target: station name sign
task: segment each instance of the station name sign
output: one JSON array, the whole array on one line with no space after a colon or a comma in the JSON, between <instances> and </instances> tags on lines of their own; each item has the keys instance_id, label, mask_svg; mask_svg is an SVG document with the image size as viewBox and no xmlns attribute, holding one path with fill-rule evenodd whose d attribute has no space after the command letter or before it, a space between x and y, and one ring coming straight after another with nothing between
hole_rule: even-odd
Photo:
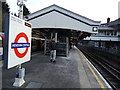
<instances>
[{"instance_id":1,"label":"station name sign","mask_svg":"<svg viewBox=\"0 0 120 90\"><path fill-rule=\"evenodd\" d=\"M30 47L30 43L12 43L11 49L12 48L23 48Z\"/></svg>"},{"instance_id":2,"label":"station name sign","mask_svg":"<svg viewBox=\"0 0 120 90\"><path fill-rule=\"evenodd\" d=\"M30 61L31 53L31 27L32 27L30 23L19 18L10 14L6 14L5 25L5 46L4 44L5 48L5 53L6 53L4 57L5 61L5 67L8 69L18 65L24 63L28 61Z\"/></svg>"}]
</instances>

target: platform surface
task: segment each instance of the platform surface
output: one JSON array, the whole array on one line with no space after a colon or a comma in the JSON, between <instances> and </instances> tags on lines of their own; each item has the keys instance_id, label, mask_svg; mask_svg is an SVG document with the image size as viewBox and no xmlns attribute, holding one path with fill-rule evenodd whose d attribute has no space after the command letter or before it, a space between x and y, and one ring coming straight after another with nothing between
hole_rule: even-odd
<instances>
[{"instance_id":1,"label":"platform surface","mask_svg":"<svg viewBox=\"0 0 120 90\"><path fill-rule=\"evenodd\" d=\"M106 84L103 81L95 71L93 70L98 78L97 80L95 76L93 73L90 69L87 62L80 51L77 48L73 47L75 48L71 49L68 57L63 57L61 56L57 57L56 62L57 63L51 63L49 58L50 57L45 55L37 53L38 54L33 55L31 61L24 64L23 65L23 66L26 70L26 74L25 79L26 83L22 86L22 88L26 88L27 86L31 85L31 82L38 83L39 83L42 85L41 88L101 88L102 86L102 85L106 88L107 88ZM7 70L3 69L3 87L6 88L13 88L12 84L13 84L15 76L16 70L16 68L11 68L13 69Z\"/></svg>"}]
</instances>

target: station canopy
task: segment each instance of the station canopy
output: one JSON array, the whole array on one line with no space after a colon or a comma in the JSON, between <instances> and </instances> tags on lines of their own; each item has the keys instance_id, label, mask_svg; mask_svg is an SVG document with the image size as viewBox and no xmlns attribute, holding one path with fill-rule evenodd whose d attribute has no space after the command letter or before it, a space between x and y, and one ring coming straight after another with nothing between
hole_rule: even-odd
<instances>
[{"instance_id":1,"label":"station canopy","mask_svg":"<svg viewBox=\"0 0 120 90\"><path fill-rule=\"evenodd\" d=\"M82 16L70 11L56 5L52 5L43 9L33 13L29 15L28 14L27 21L28 21L32 24L32 28L35 29L49 28L58 29L64 30L65 29L70 30L74 30L84 32L91 33L95 33L97 32L92 29L99 27L98 26L100 25L100 21L94 21L90 19L83 16Z\"/></svg>"}]
</instances>

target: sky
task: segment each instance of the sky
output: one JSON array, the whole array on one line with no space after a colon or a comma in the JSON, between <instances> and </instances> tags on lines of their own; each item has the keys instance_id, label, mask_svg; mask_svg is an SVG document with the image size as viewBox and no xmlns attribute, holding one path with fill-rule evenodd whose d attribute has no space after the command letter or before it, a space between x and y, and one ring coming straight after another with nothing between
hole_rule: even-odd
<instances>
[{"instance_id":1,"label":"sky","mask_svg":"<svg viewBox=\"0 0 120 90\"><path fill-rule=\"evenodd\" d=\"M69 10L73 12L81 15L91 19L95 21L102 21L100 22L105 23L107 22L107 18L110 17L112 22L113 21L116 19L118 19L118 3L120 0L27 0L27 2L24 2L24 3L31 13L35 12L36 11L40 10L51 5L55 4L59 6ZM16 3L17 3L17 0L7 0L7 2L10 7L11 14L12 13L18 13L18 9L19 9Z\"/></svg>"}]
</instances>

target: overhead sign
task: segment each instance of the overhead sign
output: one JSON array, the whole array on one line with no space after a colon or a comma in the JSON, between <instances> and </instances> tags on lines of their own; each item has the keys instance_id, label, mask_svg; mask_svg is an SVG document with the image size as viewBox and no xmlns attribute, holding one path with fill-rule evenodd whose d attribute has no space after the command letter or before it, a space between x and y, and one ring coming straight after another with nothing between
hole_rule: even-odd
<instances>
[{"instance_id":1,"label":"overhead sign","mask_svg":"<svg viewBox=\"0 0 120 90\"><path fill-rule=\"evenodd\" d=\"M5 26L6 24L5 28L6 26L5 31L5 45L6 43L5 48L6 46L5 51L5 65L7 69L11 68L15 66L26 62L30 60L31 50L31 24L15 16L8 14L7 16L6 14Z\"/></svg>"}]
</instances>

